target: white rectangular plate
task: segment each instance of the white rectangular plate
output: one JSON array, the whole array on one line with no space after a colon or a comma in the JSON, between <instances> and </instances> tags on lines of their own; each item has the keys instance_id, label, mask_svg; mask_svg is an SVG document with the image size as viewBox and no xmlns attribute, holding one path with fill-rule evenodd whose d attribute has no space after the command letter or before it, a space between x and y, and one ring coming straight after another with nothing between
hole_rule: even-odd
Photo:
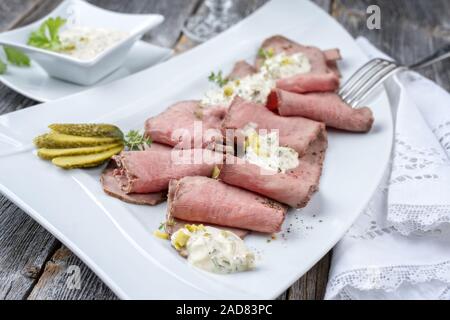
<instances>
[{"instance_id":1,"label":"white rectangular plate","mask_svg":"<svg viewBox=\"0 0 450 320\"><path fill-rule=\"evenodd\" d=\"M255 271L228 275L213 275L191 267L169 247L169 243L152 237L152 233L164 219L166 206L148 207L125 204L104 194L99 183L100 169L63 171L38 158L31 143L33 137L45 132L48 124L58 122L106 122L115 123L125 130L142 127L145 119L162 111L172 103L183 99L198 98L208 86L207 77L210 71L219 69L229 71L234 61L245 58L251 60L263 38L279 33L302 43L315 45L323 49L339 47L345 59L341 66L345 78L367 60L354 41L339 24L314 5L307 1L280 0L269 3L250 17L216 38L186 53L160 65L129 77L76 95L9 114L0 117L0 190L71 249L110 286L120 298L232 299L256 299L275 298L315 264L343 235L366 205L380 180L389 157L392 140L392 122L389 103L385 92L380 92L367 102L374 112L376 123L370 134L355 134L333 131L329 135L329 145L320 190L308 207L302 210L290 212L278 239L268 242L268 237L252 235L245 242L258 253L257 267Z\"/></svg>"}]
</instances>

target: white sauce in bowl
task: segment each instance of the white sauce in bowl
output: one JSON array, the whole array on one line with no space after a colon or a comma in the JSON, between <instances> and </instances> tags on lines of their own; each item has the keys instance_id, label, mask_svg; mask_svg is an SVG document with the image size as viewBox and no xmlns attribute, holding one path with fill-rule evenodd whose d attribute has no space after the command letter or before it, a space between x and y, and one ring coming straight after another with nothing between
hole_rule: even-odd
<instances>
[{"instance_id":1,"label":"white sauce in bowl","mask_svg":"<svg viewBox=\"0 0 450 320\"><path fill-rule=\"evenodd\" d=\"M121 41L128 36L128 33L123 31L111 30L100 28L93 28L78 26L68 28L60 32L60 39L62 44L63 50L61 53L68 55L81 60L92 60L104 51Z\"/></svg>"}]
</instances>

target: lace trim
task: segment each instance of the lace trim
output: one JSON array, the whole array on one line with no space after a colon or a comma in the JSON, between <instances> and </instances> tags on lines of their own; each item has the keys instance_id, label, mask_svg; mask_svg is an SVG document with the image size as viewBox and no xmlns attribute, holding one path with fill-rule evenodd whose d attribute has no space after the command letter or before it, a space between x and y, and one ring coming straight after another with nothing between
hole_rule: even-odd
<instances>
[{"instance_id":1,"label":"lace trim","mask_svg":"<svg viewBox=\"0 0 450 320\"><path fill-rule=\"evenodd\" d=\"M448 233L450 230L450 205L418 205L396 204L390 204L388 207L388 222L393 225L398 232L405 236L415 233L433 233L439 235L443 233Z\"/></svg>"},{"instance_id":2,"label":"lace trim","mask_svg":"<svg viewBox=\"0 0 450 320\"><path fill-rule=\"evenodd\" d=\"M446 121L445 123L442 123L436 127L432 130L433 132L437 137L440 143L444 150L446 150L448 156L450 157L450 121Z\"/></svg>"},{"instance_id":3,"label":"lace trim","mask_svg":"<svg viewBox=\"0 0 450 320\"><path fill-rule=\"evenodd\" d=\"M432 265L412 266L408 265L400 266L369 268L356 269L342 273L332 278L328 283L326 295L325 299L352 299L348 291L349 287L364 291L371 290L383 290L387 292L391 292L397 290L401 284L405 283L416 284L428 282L433 280L437 280L450 285L450 261ZM450 288L436 298L443 299L450 295Z\"/></svg>"},{"instance_id":4,"label":"lace trim","mask_svg":"<svg viewBox=\"0 0 450 320\"><path fill-rule=\"evenodd\" d=\"M450 287L448 287L439 297L440 300L450 300Z\"/></svg>"}]
</instances>

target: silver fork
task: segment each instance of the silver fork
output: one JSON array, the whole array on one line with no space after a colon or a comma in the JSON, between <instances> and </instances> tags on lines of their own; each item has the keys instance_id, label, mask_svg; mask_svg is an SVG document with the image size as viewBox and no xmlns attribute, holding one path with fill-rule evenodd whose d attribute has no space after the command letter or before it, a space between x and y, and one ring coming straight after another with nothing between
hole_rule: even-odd
<instances>
[{"instance_id":1,"label":"silver fork","mask_svg":"<svg viewBox=\"0 0 450 320\"><path fill-rule=\"evenodd\" d=\"M360 103L365 99L381 84L387 79L398 72L405 70L416 70L427 66L450 57L450 43L428 57L412 65L401 65L394 61L391 61L379 58L371 60L354 73L351 77L341 88L338 93L345 102L353 108L360 106Z\"/></svg>"}]
</instances>

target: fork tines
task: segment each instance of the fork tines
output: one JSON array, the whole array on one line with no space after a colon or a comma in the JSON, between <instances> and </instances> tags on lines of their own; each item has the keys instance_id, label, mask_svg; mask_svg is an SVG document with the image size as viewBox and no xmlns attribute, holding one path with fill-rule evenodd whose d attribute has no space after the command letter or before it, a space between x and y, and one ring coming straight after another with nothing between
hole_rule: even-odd
<instances>
[{"instance_id":1,"label":"fork tines","mask_svg":"<svg viewBox=\"0 0 450 320\"><path fill-rule=\"evenodd\" d=\"M364 65L357 71L352 76L340 89L339 94L345 102L355 109L365 98L385 80L393 74L400 70L406 68L398 65L394 62L379 58L370 61Z\"/></svg>"}]
</instances>

